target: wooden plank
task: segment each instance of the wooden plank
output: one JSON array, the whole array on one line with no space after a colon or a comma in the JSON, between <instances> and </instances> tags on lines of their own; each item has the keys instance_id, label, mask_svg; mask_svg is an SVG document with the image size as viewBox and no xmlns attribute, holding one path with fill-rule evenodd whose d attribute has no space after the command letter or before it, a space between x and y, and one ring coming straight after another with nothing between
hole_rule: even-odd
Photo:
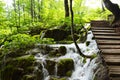
<instances>
[{"instance_id":1,"label":"wooden plank","mask_svg":"<svg viewBox=\"0 0 120 80\"><path fill-rule=\"evenodd\" d=\"M101 39L105 40L103 39L112 40L120 40L120 36L106 36L104 35L100 36L102 35L98 36L100 35L95 35L95 38L97 39Z\"/></svg>"},{"instance_id":2,"label":"wooden plank","mask_svg":"<svg viewBox=\"0 0 120 80\"><path fill-rule=\"evenodd\" d=\"M92 30L114 30L116 28L106 27L91 27Z\"/></svg>"},{"instance_id":3,"label":"wooden plank","mask_svg":"<svg viewBox=\"0 0 120 80\"><path fill-rule=\"evenodd\" d=\"M98 45L100 49L120 49L120 45Z\"/></svg>"},{"instance_id":4,"label":"wooden plank","mask_svg":"<svg viewBox=\"0 0 120 80\"><path fill-rule=\"evenodd\" d=\"M91 30L94 32L109 32L114 33L116 31L114 30Z\"/></svg>"},{"instance_id":5,"label":"wooden plank","mask_svg":"<svg viewBox=\"0 0 120 80\"><path fill-rule=\"evenodd\" d=\"M105 54L105 53L108 54L114 54L112 55L116 54L120 54L120 49L101 49L102 53Z\"/></svg>"},{"instance_id":6,"label":"wooden plank","mask_svg":"<svg viewBox=\"0 0 120 80\"><path fill-rule=\"evenodd\" d=\"M114 80L120 80L120 77L118 76L116 77L112 77L109 79Z\"/></svg>"},{"instance_id":7,"label":"wooden plank","mask_svg":"<svg viewBox=\"0 0 120 80\"><path fill-rule=\"evenodd\" d=\"M117 55L105 55L103 56L105 60L108 65L116 65L120 66L120 55L115 56Z\"/></svg>"},{"instance_id":8,"label":"wooden plank","mask_svg":"<svg viewBox=\"0 0 120 80\"><path fill-rule=\"evenodd\" d=\"M120 36L120 34L107 32L93 32L94 35L102 35L115 36Z\"/></svg>"},{"instance_id":9,"label":"wooden plank","mask_svg":"<svg viewBox=\"0 0 120 80\"><path fill-rule=\"evenodd\" d=\"M106 45L104 44L109 45L120 45L120 40L97 40L98 45L101 44L102 45Z\"/></svg>"}]
</instances>

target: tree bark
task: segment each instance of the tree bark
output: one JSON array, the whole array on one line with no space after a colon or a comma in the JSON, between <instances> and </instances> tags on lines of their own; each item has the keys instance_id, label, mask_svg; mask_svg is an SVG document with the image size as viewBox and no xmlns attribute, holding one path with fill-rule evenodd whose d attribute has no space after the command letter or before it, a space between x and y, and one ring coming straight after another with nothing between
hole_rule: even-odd
<instances>
[{"instance_id":1,"label":"tree bark","mask_svg":"<svg viewBox=\"0 0 120 80\"><path fill-rule=\"evenodd\" d=\"M120 9L118 5L119 4L115 4L113 3L109 0L103 0L105 6L111 13L112 11L113 16L114 14L114 19L112 23L112 26L119 26L120 24Z\"/></svg>"},{"instance_id":2,"label":"tree bark","mask_svg":"<svg viewBox=\"0 0 120 80\"><path fill-rule=\"evenodd\" d=\"M65 12L65 18L68 17L69 17L69 11L68 0L64 0L64 4Z\"/></svg>"}]
</instances>

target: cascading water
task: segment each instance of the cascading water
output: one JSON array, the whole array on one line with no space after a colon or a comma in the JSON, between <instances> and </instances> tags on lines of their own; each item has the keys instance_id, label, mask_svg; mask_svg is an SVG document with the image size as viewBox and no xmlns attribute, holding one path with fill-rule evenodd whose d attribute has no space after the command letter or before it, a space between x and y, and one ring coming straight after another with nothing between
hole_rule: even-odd
<instances>
[{"instance_id":1,"label":"cascading water","mask_svg":"<svg viewBox=\"0 0 120 80\"><path fill-rule=\"evenodd\" d=\"M96 62L96 58L91 60L89 59L85 59L79 55L76 48L74 44L69 44L65 45L59 44L55 44L57 45L50 45L50 47L56 47L65 46L67 50L67 53L63 56L62 56L55 58L50 58L51 60L55 60L55 62L57 62L62 59L69 58L71 58L74 62L74 72L73 70L72 75L67 79L72 80L93 80L94 75L94 71L93 73L94 70L97 66L98 65L94 62ZM93 38L93 35L91 31L90 30L88 33L87 40L85 40L90 42L91 43L87 46L86 47L86 43L87 42L78 44L83 54L88 55L97 55L98 51L99 51L97 47L96 41L91 39ZM45 73L44 78L44 80L49 80L50 76L47 70L44 66L46 64L42 64L44 75ZM46 55L42 55L34 57L37 58L35 59L39 61L41 59L43 62L46 58L47 59L48 56ZM57 64L53 67L55 67L54 76L58 76L57 72L58 68L57 70Z\"/></svg>"}]
</instances>

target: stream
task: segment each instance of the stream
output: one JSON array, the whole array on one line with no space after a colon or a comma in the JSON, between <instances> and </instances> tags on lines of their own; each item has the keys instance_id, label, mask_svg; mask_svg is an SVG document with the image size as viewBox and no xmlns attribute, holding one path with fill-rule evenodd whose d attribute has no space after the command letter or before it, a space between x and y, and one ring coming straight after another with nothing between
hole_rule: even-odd
<instances>
[{"instance_id":1,"label":"stream","mask_svg":"<svg viewBox=\"0 0 120 80\"><path fill-rule=\"evenodd\" d=\"M42 71L44 75L44 79L42 80L49 80L51 75L50 74L45 67L44 67L46 63L45 60L50 59L50 60L54 60L55 62L59 62L61 59L70 58L73 60L74 64L74 70L72 72L71 76L66 79L71 80L93 80L94 78L94 72L95 74L94 70L96 69L97 65L95 62L96 62L96 58L95 58L91 60L89 59L85 59L78 54L80 53L78 53L74 44L57 44L53 45L49 45L50 47L54 47L56 48L61 46L65 46L67 50L67 53L65 55L58 57L50 58L49 59L47 55L45 55L37 54L35 57L36 60L42 64ZM96 41L92 39L93 37L92 31L89 31L88 34L87 38L86 42L78 44L80 49L81 49L81 52L86 55L97 55L97 54L99 50L97 46ZM58 71L57 64L54 67L54 75L55 77L59 77L57 71ZM91 43L87 46L86 47L86 43L87 42ZM42 63L41 61L42 59Z\"/></svg>"}]
</instances>

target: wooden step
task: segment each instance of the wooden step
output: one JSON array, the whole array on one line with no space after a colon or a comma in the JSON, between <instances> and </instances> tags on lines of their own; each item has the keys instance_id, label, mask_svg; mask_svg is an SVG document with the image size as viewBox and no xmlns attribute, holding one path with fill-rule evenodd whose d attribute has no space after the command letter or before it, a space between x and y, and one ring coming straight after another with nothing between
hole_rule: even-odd
<instances>
[{"instance_id":1,"label":"wooden step","mask_svg":"<svg viewBox=\"0 0 120 80\"><path fill-rule=\"evenodd\" d=\"M120 76L116 77L112 77L109 79L114 80L120 80Z\"/></svg>"},{"instance_id":2,"label":"wooden step","mask_svg":"<svg viewBox=\"0 0 120 80\"><path fill-rule=\"evenodd\" d=\"M106 62L109 66L111 65L115 65L120 66L120 55L115 56L117 55L103 55L104 58Z\"/></svg>"},{"instance_id":3,"label":"wooden step","mask_svg":"<svg viewBox=\"0 0 120 80\"><path fill-rule=\"evenodd\" d=\"M114 30L91 30L94 32L109 32L114 33L116 31Z\"/></svg>"},{"instance_id":4,"label":"wooden step","mask_svg":"<svg viewBox=\"0 0 120 80\"><path fill-rule=\"evenodd\" d=\"M95 38L98 39L102 39L105 40L103 39L110 40L120 40L120 36L111 36L99 35L95 35Z\"/></svg>"},{"instance_id":5,"label":"wooden step","mask_svg":"<svg viewBox=\"0 0 120 80\"><path fill-rule=\"evenodd\" d=\"M120 45L99 45L97 46L101 49L120 49Z\"/></svg>"},{"instance_id":6,"label":"wooden step","mask_svg":"<svg viewBox=\"0 0 120 80\"><path fill-rule=\"evenodd\" d=\"M91 27L92 30L114 30L114 28L110 27Z\"/></svg>"},{"instance_id":7,"label":"wooden step","mask_svg":"<svg viewBox=\"0 0 120 80\"><path fill-rule=\"evenodd\" d=\"M116 56L116 55L120 55L120 49L101 49L102 53L104 54L108 54L108 55L112 54Z\"/></svg>"},{"instance_id":8,"label":"wooden step","mask_svg":"<svg viewBox=\"0 0 120 80\"><path fill-rule=\"evenodd\" d=\"M99 44L104 45L120 45L120 40L97 40L98 45L101 45Z\"/></svg>"},{"instance_id":9,"label":"wooden step","mask_svg":"<svg viewBox=\"0 0 120 80\"><path fill-rule=\"evenodd\" d=\"M119 76L120 78L120 66L109 66L109 72L111 77L118 77Z\"/></svg>"},{"instance_id":10,"label":"wooden step","mask_svg":"<svg viewBox=\"0 0 120 80\"><path fill-rule=\"evenodd\" d=\"M120 36L120 34L107 32L93 32L94 35L102 35L115 36Z\"/></svg>"}]
</instances>

